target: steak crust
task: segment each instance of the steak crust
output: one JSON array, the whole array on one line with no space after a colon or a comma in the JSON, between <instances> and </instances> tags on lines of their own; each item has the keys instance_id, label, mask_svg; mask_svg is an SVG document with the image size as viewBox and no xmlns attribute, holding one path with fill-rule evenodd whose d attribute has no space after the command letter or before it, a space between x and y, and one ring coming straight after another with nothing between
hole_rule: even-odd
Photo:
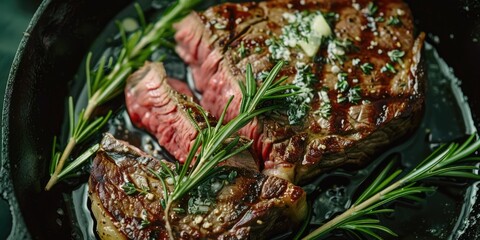
<instances>
[{"instance_id":1,"label":"steak crust","mask_svg":"<svg viewBox=\"0 0 480 240\"><path fill-rule=\"evenodd\" d=\"M269 40L281 37L283 28L289 24L286 14L321 11L325 17L329 12L335 15L332 31L338 44L350 44L351 49L342 53L342 61L335 61L331 47L332 41L322 47L314 57L308 59L299 47L290 49L288 64L280 74L288 77L287 82L293 83L298 71L298 62L310 68L316 80L312 87L313 94L308 104L308 112L300 123L292 124L284 113L261 116L242 130L239 134L255 140L255 152L262 159L265 174L284 178L296 183L304 181L324 171L347 164L364 164L385 148L414 130L422 115L424 102L425 76L421 59L424 37L422 32L415 40L412 15L407 5L401 0L377 0L373 8L366 0L280 0L237 4L227 3L212 7L203 12L194 12L176 25L177 54L191 67L196 86L203 94L200 104L214 116L219 116L230 95L235 97L227 113L226 121L237 115L241 100L241 92L237 81L243 80L247 63L251 63L256 76L270 69L275 64L270 50ZM331 112L327 117L320 114L325 95L331 106ZM345 82L350 86L346 93L342 93L338 85L341 77L345 73ZM355 101L342 99L355 90L360 98ZM403 54L400 60L391 56L394 52Z\"/></svg>"},{"instance_id":2,"label":"steak crust","mask_svg":"<svg viewBox=\"0 0 480 240\"><path fill-rule=\"evenodd\" d=\"M215 203L205 209L200 213L191 213L187 212L192 195L187 195L180 201L173 204L174 208L180 208L185 211L172 211L169 217L173 230L176 239L268 239L276 234L283 233L296 225L305 217L307 209L305 192L299 187L279 178L264 175L254 169L248 169L225 165L226 172L236 171L237 175L233 180L224 183L215 198ZM110 134L106 134L101 143L101 147L94 160L91 175L89 181L89 196L92 201L92 210L97 220L97 229L99 236L103 239L169 239L165 228L164 211L161 204L163 197L163 190L161 182L150 171L159 171L162 162L175 172L175 165L164 160L156 159L125 142L115 139ZM129 183L137 189L144 189L144 193L129 193L122 187ZM215 180L212 185L219 184ZM170 191L171 186L167 185Z\"/></svg>"}]
</instances>

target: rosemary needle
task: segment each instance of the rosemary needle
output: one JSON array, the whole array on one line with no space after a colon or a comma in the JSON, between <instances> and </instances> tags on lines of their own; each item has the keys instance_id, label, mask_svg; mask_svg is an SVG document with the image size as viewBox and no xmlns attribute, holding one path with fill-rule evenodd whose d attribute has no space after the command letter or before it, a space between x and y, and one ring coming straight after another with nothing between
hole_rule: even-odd
<instances>
[{"instance_id":1,"label":"rosemary needle","mask_svg":"<svg viewBox=\"0 0 480 240\"><path fill-rule=\"evenodd\" d=\"M164 38L170 34L169 29L174 22L192 10L192 8L198 4L201 0L178 0L173 6L166 10L160 20L154 24L146 25L144 16L139 5L135 4L142 28L133 33L127 37L122 26L119 24L119 28L122 40L122 49L118 58L114 64L110 58L107 62L106 57L102 57L99 62L99 66L95 72L90 69L92 54L88 54L86 62L86 83L88 91L88 103L86 107L81 110L79 115L76 117L72 97L70 97L68 102L69 130L69 136L67 144L62 151L57 151L57 138L54 139L50 169L50 178L44 190L49 190L60 180L62 176L66 176L75 169L70 167L64 168L74 148L80 143L86 140L104 126L111 114L111 111L105 116L92 120L94 110L100 105L112 99L122 92L127 76L136 68L144 63L147 58L162 44ZM106 67L111 70L107 73L103 70ZM79 166L76 162L73 166Z\"/></svg>"},{"instance_id":2,"label":"rosemary needle","mask_svg":"<svg viewBox=\"0 0 480 240\"><path fill-rule=\"evenodd\" d=\"M164 210L166 218L166 228L169 233L171 239L173 239L173 235L168 216L173 202L180 200L183 196L203 182L207 179L213 176L223 169L217 165L222 162L243 151L250 147L253 141L242 144L239 136L232 137L236 132L242 128L247 124L255 117L266 112L281 108L283 105L270 105L266 106L260 105L264 102L274 98L279 95L284 95L287 90L294 90L297 88L293 85L280 85L286 78L281 78L274 83L284 63L280 61L271 70L262 85L257 89L256 81L253 74L251 65L247 64L245 84L239 81L242 92L242 100L239 113L240 114L224 125L222 125L227 109L233 98L233 95L226 105L223 112L215 126L210 125L208 121L207 114L200 105L195 106L204 117L207 126L201 129L191 115L189 115L192 123L196 128L199 133L189 154L183 166L177 171L171 171L166 165L162 165L161 172L166 173L167 176L163 177L159 173L151 172L161 180L163 186L165 186L166 178L174 179L173 189L169 191L164 188ZM225 141L233 137L234 141ZM292 95L297 93L293 92Z\"/></svg>"},{"instance_id":3,"label":"rosemary needle","mask_svg":"<svg viewBox=\"0 0 480 240\"><path fill-rule=\"evenodd\" d=\"M476 135L473 134L461 145L454 143L440 147L424 160L414 169L400 178L401 170L392 171L393 163L388 164L372 183L360 196L348 210L329 221L303 238L305 240L318 239L323 237L328 233L335 229L341 229L349 231L358 237L359 234L368 235L377 239L382 239L376 232L383 232L393 236L397 236L392 230L380 224L379 220L371 217L383 213L393 212L393 209L383 208L384 205L400 198L406 198L417 199L416 195L422 193L434 192L436 188L421 186L420 181L432 177L455 177L480 180L480 175L474 172L480 169L470 163L480 162L480 157L470 155L480 148L480 140L476 139Z\"/></svg>"}]
</instances>

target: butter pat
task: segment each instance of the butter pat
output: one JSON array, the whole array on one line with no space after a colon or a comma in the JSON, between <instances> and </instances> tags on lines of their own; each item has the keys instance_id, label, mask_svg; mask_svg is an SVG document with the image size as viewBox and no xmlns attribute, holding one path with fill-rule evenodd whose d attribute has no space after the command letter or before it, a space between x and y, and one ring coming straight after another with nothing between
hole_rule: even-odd
<instances>
[{"instance_id":1,"label":"butter pat","mask_svg":"<svg viewBox=\"0 0 480 240\"><path fill-rule=\"evenodd\" d=\"M311 31L307 41L303 40L299 41L298 44L300 46L307 56L312 57L317 53L324 37L329 37L332 33L331 29L327 22L321 13L319 13L312 19L310 24L311 26Z\"/></svg>"}]
</instances>

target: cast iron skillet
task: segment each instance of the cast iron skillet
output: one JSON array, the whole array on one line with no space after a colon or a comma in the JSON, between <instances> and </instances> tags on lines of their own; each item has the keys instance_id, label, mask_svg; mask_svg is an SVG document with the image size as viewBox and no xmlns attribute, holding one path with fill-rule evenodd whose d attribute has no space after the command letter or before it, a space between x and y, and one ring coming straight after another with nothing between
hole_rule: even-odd
<instances>
[{"instance_id":1,"label":"cast iron skillet","mask_svg":"<svg viewBox=\"0 0 480 240\"><path fill-rule=\"evenodd\" d=\"M63 205L61 184L46 194L42 189L47 180L47 165L49 161L52 136L59 134L64 115L64 102L70 82L93 41L112 18L122 9L129 4L129 0L104 1L90 0L46 0L41 5L32 20L20 45L12 67L8 81L3 112L2 159L1 182L7 199L12 207L14 220L11 238L16 239L32 237L36 239L64 239L72 233L72 225L68 223L69 213L64 213L65 218L59 226L56 222L59 215L57 211ZM430 39L442 56L454 70L457 77L463 81L462 89L468 97L477 129L480 128L480 96L478 95L480 78L480 2L475 0L446 1L430 0L410 0L409 2L416 19L416 27L439 38L439 44ZM466 231L471 237L480 235L480 227L472 226ZM473 214L480 212L480 205L478 201Z\"/></svg>"}]
</instances>

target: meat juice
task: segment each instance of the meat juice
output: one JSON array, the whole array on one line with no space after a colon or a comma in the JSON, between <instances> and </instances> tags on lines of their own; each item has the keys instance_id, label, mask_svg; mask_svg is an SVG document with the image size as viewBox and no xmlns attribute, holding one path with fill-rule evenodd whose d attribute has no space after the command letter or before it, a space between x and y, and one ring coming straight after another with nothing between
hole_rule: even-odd
<instances>
[{"instance_id":1,"label":"meat juice","mask_svg":"<svg viewBox=\"0 0 480 240\"><path fill-rule=\"evenodd\" d=\"M354 199L387 162L396 159L397 165L406 171L412 168L442 143L463 139L476 130L468 104L460 88L461 84L448 66L438 55L435 49L427 43L425 50L425 56L428 78L425 114L419 127L413 134L379 156L364 168L341 168L325 173L302 187L308 192L308 199L312 209L312 215L308 229L314 229L330 218L350 207ZM472 239L472 235L465 231L469 225L474 224L480 217L473 206L476 202L478 187L476 183L438 179L434 179L424 183L439 187L435 193L424 197L425 201L419 203L400 200L388 206L396 211L389 215L381 216L381 221L399 235L401 239ZM95 221L89 209L88 187L86 183L73 183L74 190L70 193L65 193L64 198L67 209L58 211L67 212L72 226L72 238L77 239L94 239L98 238L95 232ZM157 144L155 138L132 125L125 108L117 105L117 114L109 121L106 131L112 133L116 138L126 140L150 154L173 161L172 157ZM169 76L180 79L187 79L187 68L172 50L162 49L154 53L151 60L157 60L163 55L167 56L164 62ZM117 31L111 23L92 47L93 51L115 56L119 50L119 36L113 36ZM82 89L83 81L75 81L72 92L80 92L79 105L83 105L86 99L86 90ZM155 18L159 11L167 5L160 1L154 1L153 9L146 12L147 17ZM136 15L132 6L118 15L118 20ZM353 237L340 233L334 232L331 237L337 239L350 239ZM288 233L276 239L291 239L295 234ZM76 78L84 80L83 65ZM84 173L88 176L88 166ZM384 236L387 240L390 236Z\"/></svg>"}]
</instances>

